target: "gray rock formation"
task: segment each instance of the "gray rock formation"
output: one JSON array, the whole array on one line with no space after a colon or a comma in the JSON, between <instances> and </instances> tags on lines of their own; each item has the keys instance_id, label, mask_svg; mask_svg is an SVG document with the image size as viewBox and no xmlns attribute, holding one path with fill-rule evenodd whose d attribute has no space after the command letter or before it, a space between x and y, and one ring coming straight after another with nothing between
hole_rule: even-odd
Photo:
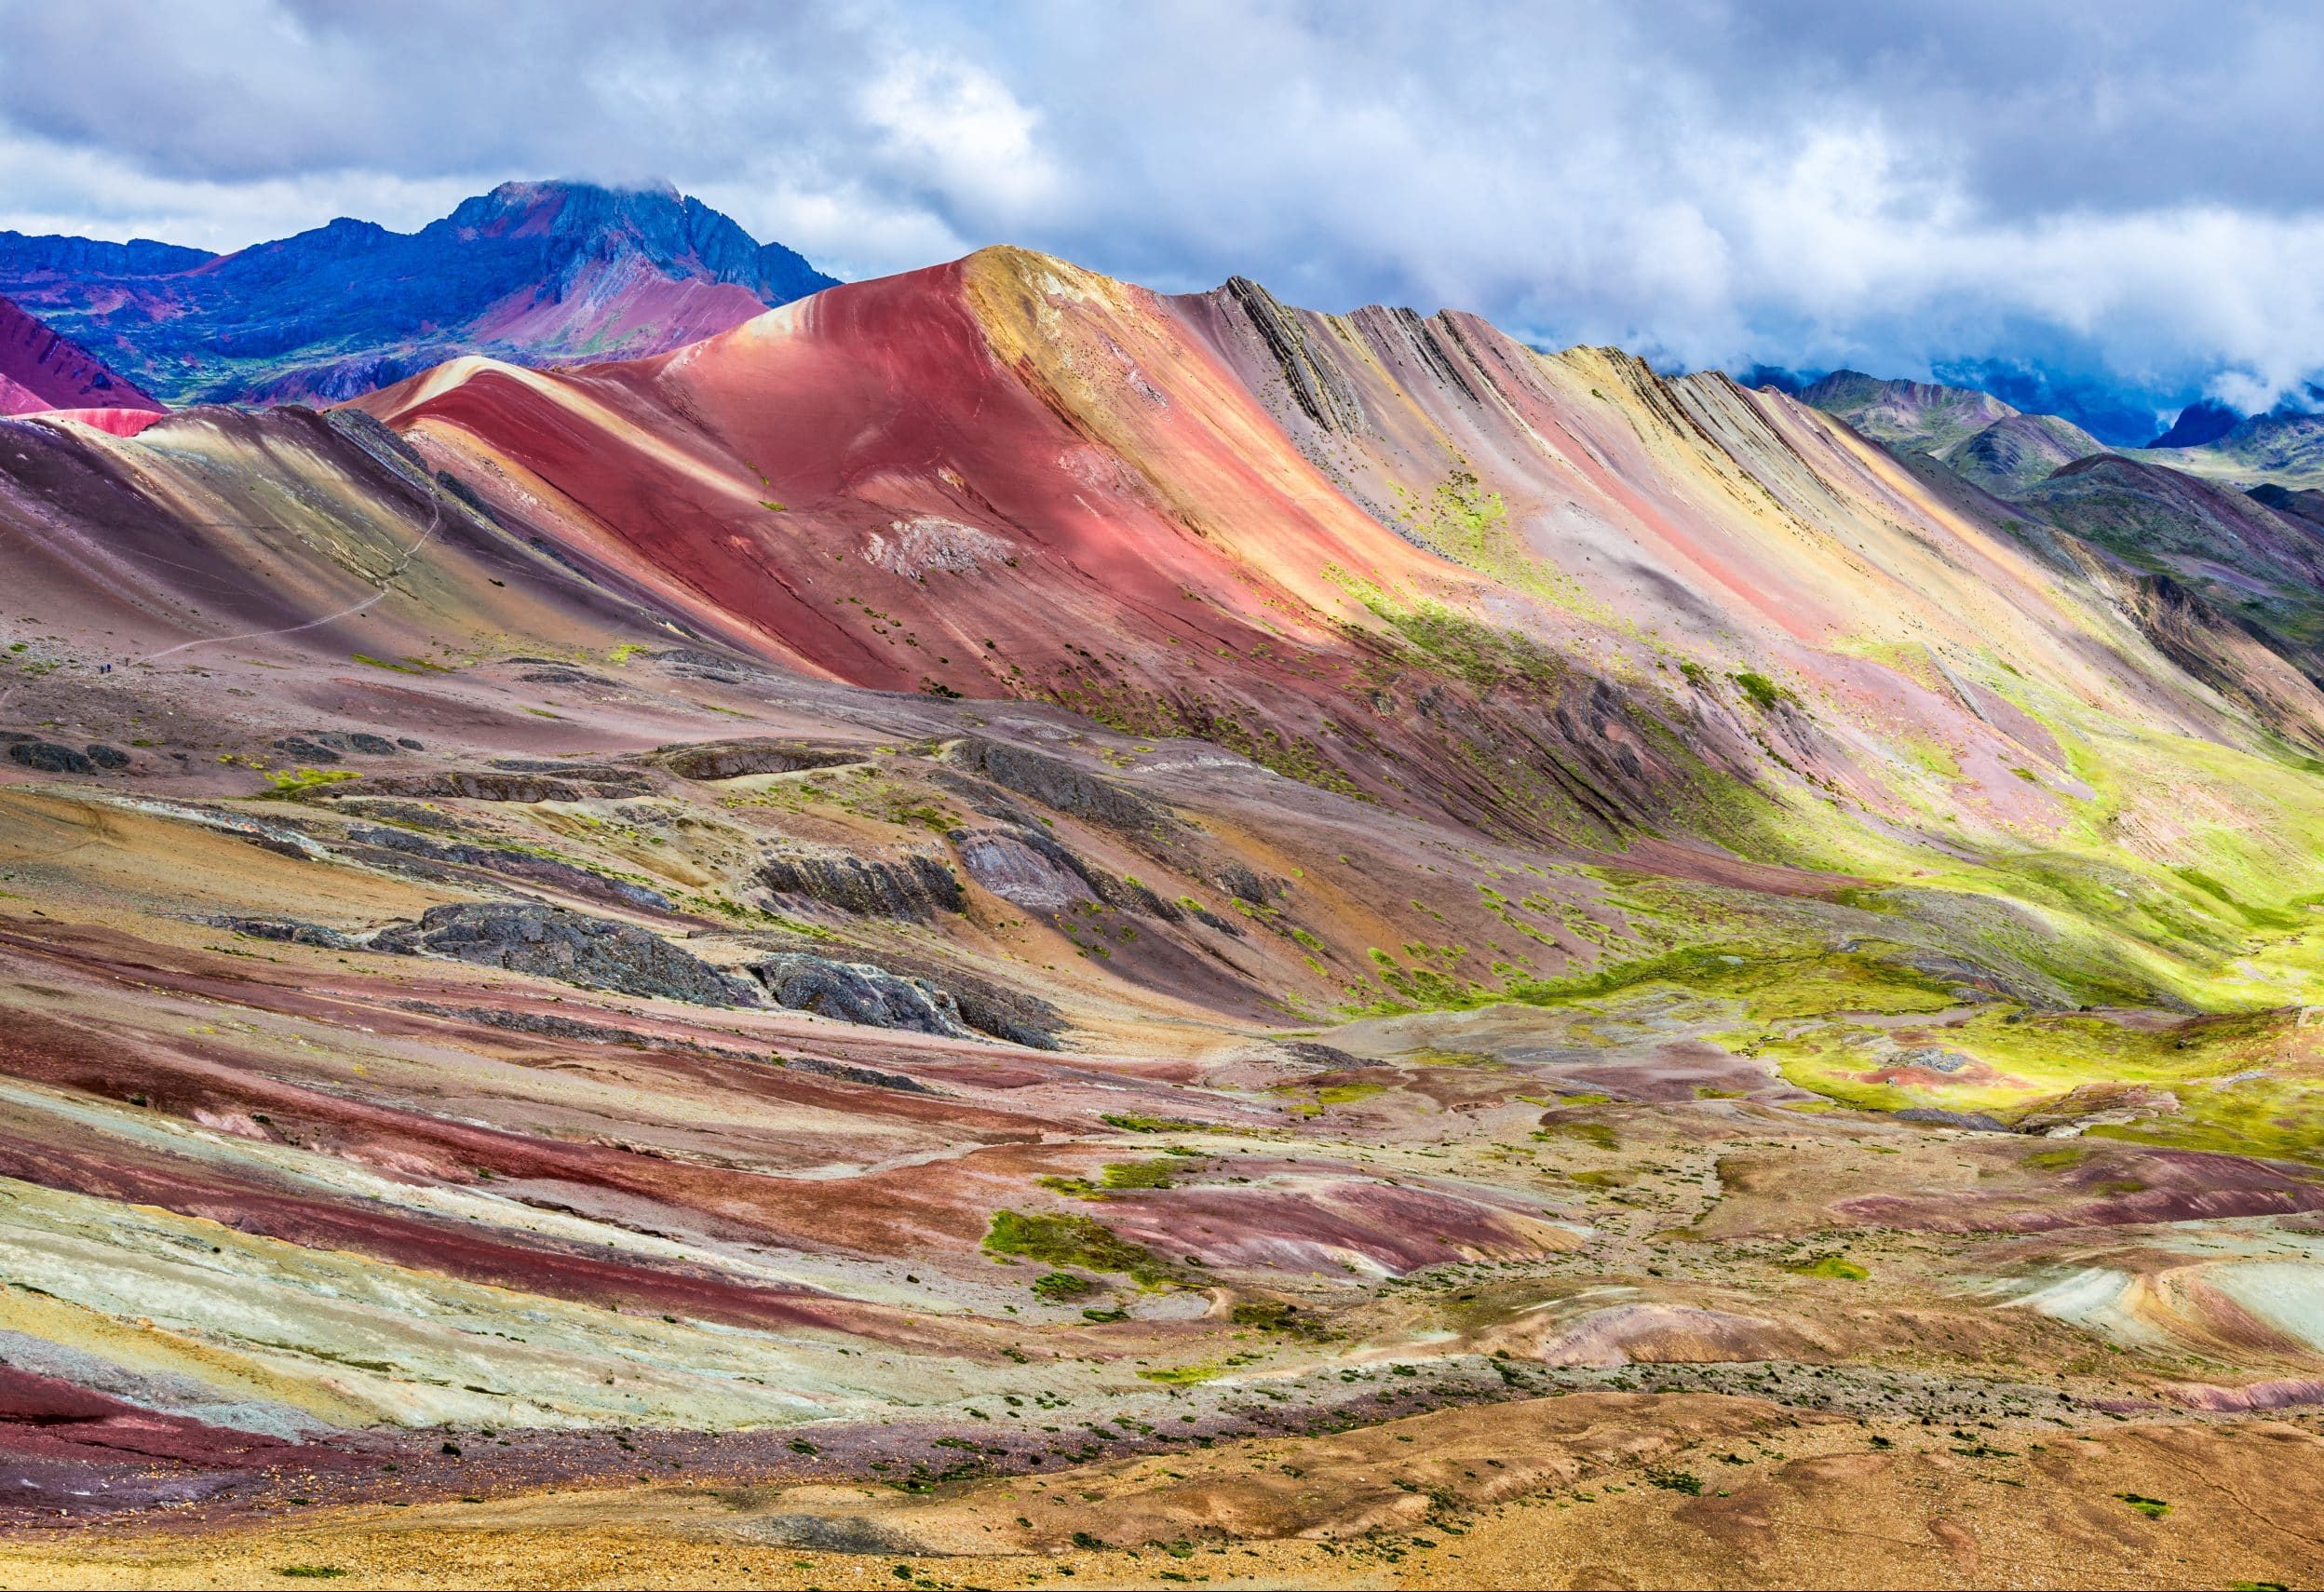
<instances>
[{"instance_id":1,"label":"gray rock formation","mask_svg":"<svg viewBox=\"0 0 2324 1592\"><path fill-rule=\"evenodd\" d=\"M998 785L1125 835L1149 840L1180 828L1179 820L1164 807L1050 754L980 736L967 736L949 749L945 756L954 765L981 775Z\"/></svg>"},{"instance_id":2,"label":"gray rock formation","mask_svg":"<svg viewBox=\"0 0 2324 1592\"><path fill-rule=\"evenodd\" d=\"M223 916L209 919L212 924L246 937L333 950L356 949L359 942L342 931L324 925L300 920Z\"/></svg>"},{"instance_id":3,"label":"gray rock formation","mask_svg":"<svg viewBox=\"0 0 2324 1592\"><path fill-rule=\"evenodd\" d=\"M369 756L398 755L397 744L376 734L356 731L346 732L308 731L280 738L272 743L276 749L307 763L335 763L344 761L343 755L350 752Z\"/></svg>"},{"instance_id":4,"label":"gray rock formation","mask_svg":"<svg viewBox=\"0 0 2324 1592\"><path fill-rule=\"evenodd\" d=\"M798 849L767 854L757 870L757 882L777 897L777 906L824 905L860 916L927 921L939 911L960 913L966 905L960 882L942 857L921 852L906 852L894 857L866 858L845 853Z\"/></svg>"},{"instance_id":5,"label":"gray rock formation","mask_svg":"<svg viewBox=\"0 0 2324 1592\"><path fill-rule=\"evenodd\" d=\"M551 801L573 802L589 798L615 800L647 793L652 789L642 776L623 769L618 779L567 778L538 772L502 770L453 770L436 774L372 776L357 783L330 787L318 793L334 799L353 795L384 795L430 799L452 798L530 803Z\"/></svg>"},{"instance_id":6,"label":"gray rock formation","mask_svg":"<svg viewBox=\"0 0 2324 1592\"><path fill-rule=\"evenodd\" d=\"M842 963L803 952L787 952L748 965L777 1005L853 1023L953 1037L972 1037L952 995L926 979L901 978L869 964Z\"/></svg>"},{"instance_id":7,"label":"gray rock formation","mask_svg":"<svg viewBox=\"0 0 2324 1592\"><path fill-rule=\"evenodd\" d=\"M903 979L935 986L953 1000L963 1023L987 1035L1030 1048L1059 1050L1059 1035L1069 1027L1063 1013L1051 1003L974 972L914 954L901 947L883 946L873 950L857 950L852 953L876 959L874 965ZM817 952L809 944L769 944L768 951Z\"/></svg>"},{"instance_id":8,"label":"gray rock formation","mask_svg":"<svg viewBox=\"0 0 2324 1592\"><path fill-rule=\"evenodd\" d=\"M737 740L663 748L655 755L663 767L683 778L700 781L718 780L757 774L786 773L865 762L864 753L850 749L809 747L802 743L768 740Z\"/></svg>"},{"instance_id":9,"label":"gray rock formation","mask_svg":"<svg viewBox=\"0 0 2324 1592\"><path fill-rule=\"evenodd\" d=\"M379 826L350 827L346 839L356 846L378 848L410 857L477 869L572 893L597 897L609 903L668 911L672 906L667 897L648 886L601 874L578 865L512 850L457 842L438 842L405 830ZM437 880L460 878L442 869L415 869L398 865L398 859L358 855L358 858Z\"/></svg>"},{"instance_id":10,"label":"gray rock formation","mask_svg":"<svg viewBox=\"0 0 2324 1592\"><path fill-rule=\"evenodd\" d=\"M1118 910L1172 922L1180 921L1181 910L1142 884L1133 883L1090 864L1045 831L1026 825L993 830L953 830L948 836L961 855L963 866L980 884L1015 905L1035 911L1060 911L1093 899Z\"/></svg>"},{"instance_id":11,"label":"gray rock formation","mask_svg":"<svg viewBox=\"0 0 2324 1592\"><path fill-rule=\"evenodd\" d=\"M374 932L368 942L374 951L436 955L549 978L581 986L718 1006L760 1005L749 987L650 932L624 924L538 903L498 901L449 904L429 909L416 924L397 924Z\"/></svg>"},{"instance_id":12,"label":"gray rock formation","mask_svg":"<svg viewBox=\"0 0 2324 1592\"><path fill-rule=\"evenodd\" d=\"M784 1064L790 1069L865 1086L923 1095L938 1095L944 1093L908 1076L851 1064L809 1058L790 1058Z\"/></svg>"},{"instance_id":13,"label":"gray rock formation","mask_svg":"<svg viewBox=\"0 0 2324 1592\"><path fill-rule=\"evenodd\" d=\"M82 774L95 773L96 765L88 755L70 747L56 743L34 739L13 741L7 749L11 761L39 772Z\"/></svg>"},{"instance_id":14,"label":"gray rock formation","mask_svg":"<svg viewBox=\"0 0 2324 1592\"><path fill-rule=\"evenodd\" d=\"M1029 836L1005 831L956 831L953 837L964 868L978 884L1014 905L1036 911L1062 910L1097 897L1082 870L1061 866L1028 842Z\"/></svg>"}]
</instances>

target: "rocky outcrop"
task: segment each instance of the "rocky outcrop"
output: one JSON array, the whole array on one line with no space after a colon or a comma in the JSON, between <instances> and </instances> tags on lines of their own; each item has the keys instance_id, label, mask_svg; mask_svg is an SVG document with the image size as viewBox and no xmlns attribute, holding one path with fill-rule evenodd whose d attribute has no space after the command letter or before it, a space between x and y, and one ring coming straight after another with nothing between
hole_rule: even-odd
<instances>
[{"instance_id":1,"label":"rocky outcrop","mask_svg":"<svg viewBox=\"0 0 2324 1592\"><path fill-rule=\"evenodd\" d=\"M790 1058L783 1064L791 1071L807 1073L859 1085L923 1095L937 1095L944 1093L909 1076L847 1063L811 1058Z\"/></svg>"},{"instance_id":2,"label":"rocky outcrop","mask_svg":"<svg viewBox=\"0 0 2324 1592\"><path fill-rule=\"evenodd\" d=\"M352 846L370 847L397 854L396 857L357 857L362 860L383 864L398 871L418 871L425 877L444 878L443 870L412 870L399 861L407 857L480 870L573 893L604 898L608 903L668 911L672 904L660 892L636 883L605 875L572 863L503 848L436 841L405 830L377 826L358 826L346 831Z\"/></svg>"},{"instance_id":3,"label":"rocky outcrop","mask_svg":"<svg viewBox=\"0 0 2324 1592\"><path fill-rule=\"evenodd\" d=\"M500 770L451 770L434 774L369 777L360 782L325 788L317 793L328 797L381 795L429 799L451 798L525 803L580 801L586 799L617 800L645 794L651 788L641 776L623 770L618 780L562 777L544 772Z\"/></svg>"},{"instance_id":4,"label":"rocky outcrop","mask_svg":"<svg viewBox=\"0 0 2324 1592\"><path fill-rule=\"evenodd\" d=\"M436 955L633 995L661 997L707 1005L730 1006L759 1004L747 985L642 928L552 906L523 902L452 903L427 910L417 923L396 924L372 933L371 948L394 953Z\"/></svg>"},{"instance_id":5,"label":"rocky outcrop","mask_svg":"<svg viewBox=\"0 0 2324 1592\"><path fill-rule=\"evenodd\" d=\"M757 882L776 897L777 907L825 906L858 916L928 921L939 911L962 912L966 904L961 884L943 858L923 852L906 852L895 857L863 857L845 853L798 849L766 855L756 872Z\"/></svg>"},{"instance_id":6,"label":"rocky outcrop","mask_svg":"<svg viewBox=\"0 0 2324 1592\"><path fill-rule=\"evenodd\" d=\"M1037 997L967 975L951 974L947 985L963 1021L970 1027L996 1038L1030 1048L1055 1050L1061 1047L1057 1035L1067 1026L1063 1015L1055 1005Z\"/></svg>"},{"instance_id":7,"label":"rocky outcrop","mask_svg":"<svg viewBox=\"0 0 2324 1592\"><path fill-rule=\"evenodd\" d=\"M30 738L12 740L7 749L10 761L35 771L48 773L93 774L98 764L87 753L62 744Z\"/></svg>"},{"instance_id":8,"label":"rocky outcrop","mask_svg":"<svg viewBox=\"0 0 2324 1592\"><path fill-rule=\"evenodd\" d=\"M355 949L361 943L345 932L324 925L300 920L221 916L207 921L244 937L332 950Z\"/></svg>"},{"instance_id":9,"label":"rocky outcrop","mask_svg":"<svg viewBox=\"0 0 2324 1592\"><path fill-rule=\"evenodd\" d=\"M948 837L959 852L964 869L982 886L1015 905L1035 911L1065 911L1079 902L1096 900L1121 911L1174 922L1182 916L1179 909L1146 887L1094 867L1043 830L1022 826L991 830L953 830Z\"/></svg>"},{"instance_id":10,"label":"rocky outcrop","mask_svg":"<svg viewBox=\"0 0 2324 1592\"><path fill-rule=\"evenodd\" d=\"M490 767L495 771L543 775L596 784L630 786L642 791L651 788L643 773L637 769L612 763L574 762L569 760L505 757L491 760Z\"/></svg>"},{"instance_id":11,"label":"rocky outcrop","mask_svg":"<svg viewBox=\"0 0 2324 1592\"><path fill-rule=\"evenodd\" d=\"M1364 428L1364 412L1354 390L1331 361L1317 359L1310 350L1301 317L1279 302L1262 285L1239 276L1229 277L1221 294L1241 312L1269 354L1295 402L1320 428L1353 433Z\"/></svg>"},{"instance_id":12,"label":"rocky outcrop","mask_svg":"<svg viewBox=\"0 0 2324 1592\"><path fill-rule=\"evenodd\" d=\"M335 763L344 760L344 754L352 753L367 756L390 756L399 754L398 745L385 737L367 732L307 731L273 741L274 748L302 762L311 763Z\"/></svg>"},{"instance_id":13,"label":"rocky outcrop","mask_svg":"<svg viewBox=\"0 0 2324 1592\"><path fill-rule=\"evenodd\" d=\"M787 952L748 965L776 1005L852 1023L952 1037L972 1037L952 995L927 979L899 977L870 964L844 963L803 952Z\"/></svg>"},{"instance_id":14,"label":"rocky outcrop","mask_svg":"<svg viewBox=\"0 0 2324 1592\"><path fill-rule=\"evenodd\" d=\"M947 761L1052 808L1142 841L1168 833L1181 826L1179 820L1164 807L1055 756L1014 744L971 735L947 749Z\"/></svg>"},{"instance_id":15,"label":"rocky outcrop","mask_svg":"<svg viewBox=\"0 0 2324 1592\"><path fill-rule=\"evenodd\" d=\"M1281 881L1269 882L1245 864L1236 860L1229 860L1216 867L1214 876L1219 885L1234 897L1253 905L1266 905L1271 895L1282 889Z\"/></svg>"},{"instance_id":16,"label":"rocky outcrop","mask_svg":"<svg viewBox=\"0 0 2324 1592\"><path fill-rule=\"evenodd\" d=\"M964 868L978 884L1014 905L1036 911L1061 911L1097 897L1085 872L1076 867L1061 865L1034 845L1031 833L1001 831L956 832L953 837Z\"/></svg>"},{"instance_id":17,"label":"rocky outcrop","mask_svg":"<svg viewBox=\"0 0 2324 1592\"><path fill-rule=\"evenodd\" d=\"M770 740L737 740L661 748L655 756L663 767L683 778L700 781L721 780L751 775L788 773L864 762L862 752L844 749L817 748L795 742Z\"/></svg>"}]
</instances>

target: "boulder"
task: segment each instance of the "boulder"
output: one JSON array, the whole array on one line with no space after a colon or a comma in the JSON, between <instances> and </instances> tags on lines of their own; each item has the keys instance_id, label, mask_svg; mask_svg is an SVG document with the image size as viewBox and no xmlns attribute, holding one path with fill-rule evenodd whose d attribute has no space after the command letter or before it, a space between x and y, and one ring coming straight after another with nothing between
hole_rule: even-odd
<instances>
[{"instance_id":1,"label":"boulder","mask_svg":"<svg viewBox=\"0 0 2324 1592\"><path fill-rule=\"evenodd\" d=\"M272 742L273 749L304 764L334 764L343 761L340 753L318 741L300 736L288 736Z\"/></svg>"}]
</instances>

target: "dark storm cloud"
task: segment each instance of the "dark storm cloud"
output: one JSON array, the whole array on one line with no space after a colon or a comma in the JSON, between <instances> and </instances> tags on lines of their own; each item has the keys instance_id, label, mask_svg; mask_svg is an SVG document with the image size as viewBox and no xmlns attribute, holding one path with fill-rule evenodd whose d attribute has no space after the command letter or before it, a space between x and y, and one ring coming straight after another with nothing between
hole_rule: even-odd
<instances>
[{"instance_id":1,"label":"dark storm cloud","mask_svg":"<svg viewBox=\"0 0 2324 1592\"><path fill-rule=\"evenodd\" d=\"M1028 243L1166 288L1203 286L1238 270L1323 308L1382 299L1471 306L1540 340L1612 340L1688 364L1763 359L1919 373L1941 359L2031 354L2168 396L2205 386L2251 405L2324 369L2324 164L2308 156L2324 132L2324 11L2303 5L2038 5L1981 0L1915 8L1780 0L1488 6L1192 0L1119 7L1030 0L1012 7L890 0L818 7L573 0L366 7L289 0L82 7L0 0L0 224L235 246L351 212L410 227L506 176L664 177L848 275L906 268L997 239Z\"/></svg>"}]
</instances>

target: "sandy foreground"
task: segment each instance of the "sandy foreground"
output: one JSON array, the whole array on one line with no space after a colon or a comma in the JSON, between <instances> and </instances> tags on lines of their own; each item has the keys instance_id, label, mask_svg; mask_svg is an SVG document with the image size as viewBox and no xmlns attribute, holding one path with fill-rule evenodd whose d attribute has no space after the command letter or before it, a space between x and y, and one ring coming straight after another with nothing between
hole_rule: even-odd
<instances>
[{"instance_id":1,"label":"sandy foreground","mask_svg":"<svg viewBox=\"0 0 2324 1592\"><path fill-rule=\"evenodd\" d=\"M1802 1423L1758 1401L1709 1396L1579 1396L1433 1413L1328 1438L1264 1440L1058 1474L956 1484L917 1496L881 1485L683 1486L554 1491L496 1499L290 1511L257 1527L187 1531L181 1522L19 1533L0 1550L0 1583L11 1587L250 1586L324 1580L349 1586L2194 1586L2309 1585L2324 1578L2324 1538L2312 1506L2324 1484L2324 1437L2316 1419L2121 1423L2088 1432L1984 1431L1832 1419Z\"/></svg>"}]
</instances>

